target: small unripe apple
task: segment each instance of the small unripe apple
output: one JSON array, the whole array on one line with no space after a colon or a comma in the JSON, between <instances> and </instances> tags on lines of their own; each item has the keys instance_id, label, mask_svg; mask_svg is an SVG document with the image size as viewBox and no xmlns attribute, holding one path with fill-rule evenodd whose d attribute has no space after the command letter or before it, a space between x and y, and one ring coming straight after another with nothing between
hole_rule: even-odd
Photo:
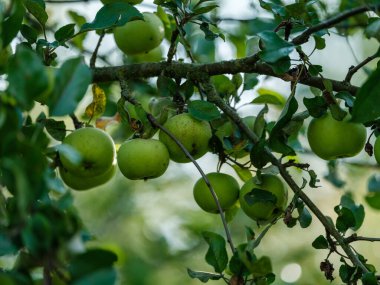
<instances>
[{"instance_id":1,"label":"small unripe apple","mask_svg":"<svg viewBox=\"0 0 380 285\"><path fill-rule=\"evenodd\" d=\"M128 55L132 55L146 53L159 46L164 38L165 33L163 24L159 17L152 13L144 12L143 15L144 20L136 20L128 22L123 26L115 28L113 33L116 44L124 53Z\"/></svg>"},{"instance_id":2,"label":"small unripe apple","mask_svg":"<svg viewBox=\"0 0 380 285\"><path fill-rule=\"evenodd\" d=\"M208 144L212 135L211 128L208 122L204 121L200 121L194 118L189 113L184 113L171 117L163 126L179 140L193 157L195 159L202 157L208 150ZM170 157L174 162L186 163L191 161L173 139L161 130L159 133L159 140L165 144L169 151Z\"/></svg>"},{"instance_id":3,"label":"small unripe apple","mask_svg":"<svg viewBox=\"0 0 380 285\"><path fill-rule=\"evenodd\" d=\"M239 192L240 188L238 183L235 178L227 174L214 172L216 173L210 173L206 175L216 195L223 211L227 210L233 206L237 201L239 197ZM209 188L203 178L200 178L195 184L193 188L193 195L196 202L204 211L212 213L218 213L218 208L214 198L211 193Z\"/></svg>"},{"instance_id":4,"label":"small unripe apple","mask_svg":"<svg viewBox=\"0 0 380 285\"><path fill-rule=\"evenodd\" d=\"M115 175L117 167L115 162L110 168L103 173L95 176L87 177L79 176L74 172L70 172L60 166L59 170L60 176L65 184L71 188L75 190L87 190L101 185L106 183Z\"/></svg>"},{"instance_id":5,"label":"small unripe apple","mask_svg":"<svg viewBox=\"0 0 380 285\"><path fill-rule=\"evenodd\" d=\"M351 157L359 153L364 147L366 140L366 128L361 124L350 122L347 117L341 121L335 120L332 116L330 111L321 117L312 119L309 125L307 133L307 137L311 148L314 153L321 158L327 160L332 160L340 158Z\"/></svg>"},{"instance_id":6,"label":"small unripe apple","mask_svg":"<svg viewBox=\"0 0 380 285\"><path fill-rule=\"evenodd\" d=\"M132 180L147 179L155 178L161 176L167 170L169 163L169 154L165 145L158 140L152 139L132 139L124 142L120 147L117 153L117 161L120 170L125 177Z\"/></svg>"},{"instance_id":7,"label":"small unripe apple","mask_svg":"<svg viewBox=\"0 0 380 285\"><path fill-rule=\"evenodd\" d=\"M287 188L280 178L275 175L267 174L263 174L261 177L261 184L255 184L255 178L252 178L243 185L240 191L239 199L241 207L245 214L260 224L264 224L269 222L284 211L287 203L288 195ZM249 192L255 201L252 204L248 203L246 196Z\"/></svg>"},{"instance_id":8,"label":"small unripe apple","mask_svg":"<svg viewBox=\"0 0 380 285\"><path fill-rule=\"evenodd\" d=\"M115 147L112 138L105 132L96 128L87 127L76 130L67 136L66 136L62 143L74 149L79 154L81 159L79 163L72 161L65 151L59 151L59 152L62 165L68 172L75 173L75 175L82 177L93 177L101 174L107 171L112 165L116 155Z\"/></svg>"},{"instance_id":9,"label":"small unripe apple","mask_svg":"<svg viewBox=\"0 0 380 285\"><path fill-rule=\"evenodd\" d=\"M379 165L380 163L380 137L379 135L376 139L374 146L374 155L376 160Z\"/></svg>"}]
</instances>

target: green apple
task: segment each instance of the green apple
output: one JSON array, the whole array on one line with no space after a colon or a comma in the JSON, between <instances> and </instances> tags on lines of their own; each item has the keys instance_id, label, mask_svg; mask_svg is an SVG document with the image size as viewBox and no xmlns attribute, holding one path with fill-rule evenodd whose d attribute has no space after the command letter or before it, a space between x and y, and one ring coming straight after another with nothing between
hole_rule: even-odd
<instances>
[{"instance_id":1,"label":"green apple","mask_svg":"<svg viewBox=\"0 0 380 285\"><path fill-rule=\"evenodd\" d=\"M172 134L180 141L193 157L195 159L202 157L208 150L208 143L212 136L211 128L208 122L197 120L187 113L182 113L168 119L164 126ZM186 163L191 161L173 139L161 130L159 133L159 140L165 144L169 151L170 157L173 161L181 163Z\"/></svg>"},{"instance_id":2,"label":"green apple","mask_svg":"<svg viewBox=\"0 0 380 285\"><path fill-rule=\"evenodd\" d=\"M99 175L87 177L79 176L74 172L70 172L62 167L59 168L59 173L61 178L66 185L71 188L75 190L87 190L101 185L107 182L115 175L117 167L115 162L113 163L110 168L103 173L99 174Z\"/></svg>"},{"instance_id":3,"label":"green apple","mask_svg":"<svg viewBox=\"0 0 380 285\"><path fill-rule=\"evenodd\" d=\"M233 206L237 201L239 197L239 192L240 188L238 182L231 176L227 174L214 172L206 175L216 195L223 210L227 210ZM204 179L200 178L195 184L193 188L193 195L196 202L200 208L207 212L214 213L218 213L218 208L216 203Z\"/></svg>"},{"instance_id":4,"label":"green apple","mask_svg":"<svg viewBox=\"0 0 380 285\"><path fill-rule=\"evenodd\" d=\"M100 1L104 4L109 4L118 2L122 2L127 3L133 5L139 4L144 0L102 0Z\"/></svg>"},{"instance_id":5,"label":"green apple","mask_svg":"<svg viewBox=\"0 0 380 285\"><path fill-rule=\"evenodd\" d=\"M163 57L161 45L145 53L138 54L129 56L128 57L129 60L134 63L153 62L157 62L161 61Z\"/></svg>"},{"instance_id":6,"label":"green apple","mask_svg":"<svg viewBox=\"0 0 380 285\"><path fill-rule=\"evenodd\" d=\"M327 160L333 160L335 159L354 156L362 150L366 141L366 128L361 124L350 122L348 116L342 121L335 120L332 116L330 111L321 117L312 119L307 130L307 137L312 151L321 158Z\"/></svg>"},{"instance_id":7,"label":"green apple","mask_svg":"<svg viewBox=\"0 0 380 285\"><path fill-rule=\"evenodd\" d=\"M264 224L270 222L284 211L287 203L288 195L287 188L280 178L275 175L267 174L263 174L261 177L261 184L255 184L255 177L247 181L242 187L240 191L239 199L241 207L245 214L260 224ZM249 203L246 199L251 199L253 203Z\"/></svg>"},{"instance_id":8,"label":"green apple","mask_svg":"<svg viewBox=\"0 0 380 285\"><path fill-rule=\"evenodd\" d=\"M380 163L380 137L379 135L376 139L374 146L374 155L376 160L379 165Z\"/></svg>"},{"instance_id":9,"label":"green apple","mask_svg":"<svg viewBox=\"0 0 380 285\"><path fill-rule=\"evenodd\" d=\"M169 154L165 145L158 140L152 139L142 139L138 138L138 139L127 140L121 145L117 153L117 161L120 170L125 177L132 180L147 179L155 178L161 176L167 170L169 163Z\"/></svg>"},{"instance_id":10,"label":"green apple","mask_svg":"<svg viewBox=\"0 0 380 285\"><path fill-rule=\"evenodd\" d=\"M94 177L106 172L112 165L116 155L115 147L112 138L105 132L96 128L87 127L76 130L63 139L63 144L72 148L80 155L80 162L73 161L65 151L59 151L62 166L68 171L80 177Z\"/></svg>"},{"instance_id":11,"label":"green apple","mask_svg":"<svg viewBox=\"0 0 380 285\"><path fill-rule=\"evenodd\" d=\"M146 12L142 13L145 20L137 20L128 22L123 26L114 28L114 37L116 44L125 54L130 55L134 55L139 54L146 53L159 46L164 38L165 33L163 24L159 17L152 13Z\"/></svg>"}]
</instances>

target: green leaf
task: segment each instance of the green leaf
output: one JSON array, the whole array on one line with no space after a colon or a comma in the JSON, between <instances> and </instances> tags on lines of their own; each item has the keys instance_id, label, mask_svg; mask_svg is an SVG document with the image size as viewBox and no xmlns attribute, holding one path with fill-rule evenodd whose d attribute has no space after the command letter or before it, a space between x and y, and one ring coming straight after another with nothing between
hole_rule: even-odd
<instances>
[{"instance_id":1,"label":"green leaf","mask_svg":"<svg viewBox=\"0 0 380 285\"><path fill-rule=\"evenodd\" d=\"M83 277L78 280L76 280L72 283L70 284L75 285L89 285L87 284L96 285L115 285L116 283L117 277L116 270L113 268L105 268L91 273Z\"/></svg>"},{"instance_id":2,"label":"green leaf","mask_svg":"<svg viewBox=\"0 0 380 285\"><path fill-rule=\"evenodd\" d=\"M378 91L380 87L380 80L379 82L380 74L380 69L376 69L369 77L361 87L357 93L356 98L352 111L352 121L359 123L365 123L377 119L380 115L380 108L377 107L380 106L380 96L378 96Z\"/></svg>"},{"instance_id":3,"label":"green leaf","mask_svg":"<svg viewBox=\"0 0 380 285\"><path fill-rule=\"evenodd\" d=\"M377 285L378 283L377 278L374 272L367 272L369 273L364 273L361 279L363 283L363 285Z\"/></svg>"},{"instance_id":4,"label":"green leaf","mask_svg":"<svg viewBox=\"0 0 380 285\"><path fill-rule=\"evenodd\" d=\"M312 246L316 249L328 249L329 247L329 245L326 239L323 235L319 235L312 243Z\"/></svg>"},{"instance_id":5,"label":"green leaf","mask_svg":"<svg viewBox=\"0 0 380 285\"><path fill-rule=\"evenodd\" d=\"M327 91L332 93L333 91L333 86L331 80L325 79L324 77L323 81L322 81L324 86Z\"/></svg>"},{"instance_id":6,"label":"green leaf","mask_svg":"<svg viewBox=\"0 0 380 285\"><path fill-rule=\"evenodd\" d=\"M29 44L32 44L36 42L37 40L38 34L36 30L34 28L27 25L23 24L21 28L21 33L23 37L27 40Z\"/></svg>"},{"instance_id":7,"label":"green leaf","mask_svg":"<svg viewBox=\"0 0 380 285\"><path fill-rule=\"evenodd\" d=\"M319 36L315 35L313 35L313 37L315 41L315 47L317 50L321 50L325 48L326 46L325 39Z\"/></svg>"},{"instance_id":8,"label":"green leaf","mask_svg":"<svg viewBox=\"0 0 380 285\"><path fill-rule=\"evenodd\" d=\"M195 101L191 101L188 105L188 110L190 114L190 115L199 120L210 121L220 118L221 116L220 112L217 107L213 104L209 102L201 100L193 100Z\"/></svg>"},{"instance_id":9,"label":"green leaf","mask_svg":"<svg viewBox=\"0 0 380 285\"><path fill-rule=\"evenodd\" d=\"M267 234L269 230L272 226L272 224L269 225L265 227L265 228L259 235L256 239L253 239L249 241L246 249L249 251L251 251L258 247L266 234Z\"/></svg>"},{"instance_id":10,"label":"green leaf","mask_svg":"<svg viewBox=\"0 0 380 285\"><path fill-rule=\"evenodd\" d=\"M365 196L365 199L368 205L374 209L379 210L380 210L380 193L376 193L374 194L369 194Z\"/></svg>"},{"instance_id":11,"label":"green leaf","mask_svg":"<svg viewBox=\"0 0 380 285\"><path fill-rule=\"evenodd\" d=\"M367 186L368 192L373 193L380 193L380 175L376 174L375 174L371 176L368 181L368 188Z\"/></svg>"},{"instance_id":12,"label":"green leaf","mask_svg":"<svg viewBox=\"0 0 380 285\"><path fill-rule=\"evenodd\" d=\"M245 73L244 76L244 81L243 90L250 90L254 88L258 83L259 82L258 77L259 76L255 73Z\"/></svg>"},{"instance_id":13,"label":"green leaf","mask_svg":"<svg viewBox=\"0 0 380 285\"><path fill-rule=\"evenodd\" d=\"M312 221L312 217L310 213L306 207L302 206L301 208L298 208L299 217L298 218L299 223L302 228L306 228L309 227Z\"/></svg>"},{"instance_id":14,"label":"green leaf","mask_svg":"<svg viewBox=\"0 0 380 285\"><path fill-rule=\"evenodd\" d=\"M273 193L266 190L261 189L257 188L254 188L248 193L244 196L244 198L248 204L248 205L252 205L256 203L269 203L275 205L276 205L277 201L277 198Z\"/></svg>"},{"instance_id":15,"label":"green leaf","mask_svg":"<svg viewBox=\"0 0 380 285\"><path fill-rule=\"evenodd\" d=\"M29 110L33 107L35 98L45 90L48 88L48 78L43 64L39 56L31 50L22 46L18 46L15 54L9 59L9 69L8 80L9 82L8 91L17 101L21 106L27 110Z\"/></svg>"},{"instance_id":16,"label":"green leaf","mask_svg":"<svg viewBox=\"0 0 380 285\"><path fill-rule=\"evenodd\" d=\"M373 21L365 28L364 33L367 38L374 38L380 41L380 19L376 19Z\"/></svg>"},{"instance_id":17,"label":"green leaf","mask_svg":"<svg viewBox=\"0 0 380 285\"><path fill-rule=\"evenodd\" d=\"M243 182L245 182L252 178L252 174L250 170L249 169L240 167L239 165L233 164L232 167L235 171L236 173Z\"/></svg>"},{"instance_id":18,"label":"green leaf","mask_svg":"<svg viewBox=\"0 0 380 285\"><path fill-rule=\"evenodd\" d=\"M26 9L27 7L28 12L32 14L42 26L46 26L45 25L48 19L48 15L45 10L45 7L36 1L34 0L26 0L25 3Z\"/></svg>"},{"instance_id":19,"label":"green leaf","mask_svg":"<svg viewBox=\"0 0 380 285\"><path fill-rule=\"evenodd\" d=\"M227 265L228 261L228 257L226 249L226 243L223 237L217 234L210 232L203 232L202 235L204 239L205 239L209 246L209 248L207 252L205 257L206 261L209 265L213 266L215 271L219 273L222 273L225 269Z\"/></svg>"},{"instance_id":20,"label":"green leaf","mask_svg":"<svg viewBox=\"0 0 380 285\"><path fill-rule=\"evenodd\" d=\"M251 150L250 155L250 160L253 166L254 166L258 169L260 169L264 167L270 162L270 157L266 151L266 149L267 143L265 139L260 139L258 143L254 144Z\"/></svg>"},{"instance_id":21,"label":"green leaf","mask_svg":"<svg viewBox=\"0 0 380 285\"><path fill-rule=\"evenodd\" d=\"M46 119L44 122L45 127L47 132L56 140L59 141L63 141L63 140L65 137L66 133L66 129L65 122L63 121L57 121L53 119Z\"/></svg>"},{"instance_id":22,"label":"green leaf","mask_svg":"<svg viewBox=\"0 0 380 285\"><path fill-rule=\"evenodd\" d=\"M16 247L7 235L3 233L0 233L0 256L8 255L10 254L14 254L17 252L17 248Z\"/></svg>"},{"instance_id":23,"label":"green leaf","mask_svg":"<svg viewBox=\"0 0 380 285\"><path fill-rule=\"evenodd\" d=\"M103 6L97 13L94 20L90 23L86 23L80 28L80 32L84 32L92 30L102 30L111 28L117 26L121 26L130 21L134 20L143 19L143 15L133 6L129 4L121 2L117 2L109 4Z\"/></svg>"},{"instance_id":24,"label":"green leaf","mask_svg":"<svg viewBox=\"0 0 380 285\"><path fill-rule=\"evenodd\" d=\"M72 113L77 107L78 103L84 96L91 81L92 77L90 69L88 67L84 62L82 58L78 57L73 59L67 60L56 73L56 79L54 91L52 99L47 102L52 116L63 116Z\"/></svg>"},{"instance_id":25,"label":"green leaf","mask_svg":"<svg viewBox=\"0 0 380 285\"><path fill-rule=\"evenodd\" d=\"M269 145L272 149L274 151L281 153L285 155L294 155L295 153L291 147L287 145L287 141L288 137L283 130L286 126L291 120L298 108L298 104L296 100L292 94L288 99L288 100L284 108L281 113L280 117L271 131L269 141Z\"/></svg>"},{"instance_id":26,"label":"green leaf","mask_svg":"<svg viewBox=\"0 0 380 285\"><path fill-rule=\"evenodd\" d=\"M25 9L22 0L14 0L13 2L12 9L8 17L2 20L1 26L2 25L0 32L1 31L0 35L2 40L2 44L1 48L8 46L17 35L20 29L21 29L23 18L25 13Z\"/></svg>"},{"instance_id":27,"label":"green leaf","mask_svg":"<svg viewBox=\"0 0 380 285\"><path fill-rule=\"evenodd\" d=\"M323 71L323 69L321 65L310 65L308 70L311 76L316 76Z\"/></svg>"},{"instance_id":28,"label":"green leaf","mask_svg":"<svg viewBox=\"0 0 380 285\"><path fill-rule=\"evenodd\" d=\"M380 210L380 175L375 175L371 176L368 180L367 188L368 192L368 193L365 197L366 202L373 208L379 210Z\"/></svg>"},{"instance_id":29,"label":"green leaf","mask_svg":"<svg viewBox=\"0 0 380 285\"><path fill-rule=\"evenodd\" d=\"M74 34L75 30L74 31L75 25L76 24L68 24L64 26L63 26L56 31L54 35L55 39L59 42L61 43L66 41L70 39Z\"/></svg>"},{"instance_id":30,"label":"green leaf","mask_svg":"<svg viewBox=\"0 0 380 285\"><path fill-rule=\"evenodd\" d=\"M117 256L112 252L107 250L101 249L90 249L86 252L81 254L74 257L71 262L68 269L73 280L79 280L92 274L104 270L108 270L117 260ZM78 284L94 284L92 283L82 283L82 282ZM106 283L109 284L114 284L112 283ZM99 282L95 284L100 284Z\"/></svg>"},{"instance_id":31,"label":"green leaf","mask_svg":"<svg viewBox=\"0 0 380 285\"><path fill-rule=\"evenodd\" d=\"M325 175L324 178L331 183L336 187L341 188L344 186L346 182L339 177L338 165L336 161L335 160L331 160L327 163L328 169L328 174Z\"/></svg>"},{"instance_id":32,"label":"green leaf","mask_svg":"<svg viewBox=\"0 0 380 285\"><path fill-rule=\"evenodd\" d=\"M263 277L271 273L272 273L272 267L270 258L266 256L264 256L253 262L251 268L250 266L250 270L253 276L256 277Z\"/></svg>"},{"instance_id":33,"label":"green leaf","mask_svg":"<svg viewBox=\"0 0 380 285\"><path fill-rule=\"evenodd\" d=\"M277 75L281 75L289 71L289 70L291 66L291 61L289 56L287 56L280 59L273 63L268 63L268 64L273 70Z\"/></svg>"},{"instance_id":34,"label":"green leaf","mask_svg":"<svg viewBox=\"0 0 380 285\"><path fill-rule=\"evenodd\" d=\"M281 94L275 91L269 89L263 88L259 88L257 91L259 97L255 98L251 103L256 104L270 104L277 105L282 107L284 106L286 102L286 98Z\"/></svg>"},{"instance_id":35,"label":"green leaf","mask_svg":"<svg viewBox=\"0 0 380 285\"><path fill-rule=\"evenodd\" d=\"M218 280L222 278L223 277L221 274L217 274L208 272L200 271L194 271L188 268L187 271L188 275L193 279L197 279L204 283L206 283L211 280Z\"/></svg>"},{"instance_id":36,"label":"green leaf","mask_svg":"<svg viewBox=\"0 0 380 285\"><path fill-rule=\"evenodd\" d=\"M334 209L338 216L336 223L337 229L343 232L350 228L355 231L360 228L364 220L365 214L363 205L356 205L352 199L349 194L345 194L341 199L340 204L334 208Z\"/></svg>"},{"instance_id":37,"label":"green leaf","mask_svg":"<svg viewBox=\"0 0 380 285\"><path fill-rule=\"evenodd\" d=\"M159 94L163 97L165 97L174 96L177 92L179 87L177 85L172 78L170 78L164 75L159 75L157 81L157 86Z\"/></svg>"},{"instance_id":38,"label":"green leaf","mask_svg":"<svg viewBox=\"0 0 380 285\"><path fill-rule=\"evenodd\" d=\"M259 57L266 62L273 63L277 62L278 60L287 56L294 50L294 45L286 41L281 38L274 32L266 31L259 34L264 46L264 48Z\"/></svg>"},{"instance_id":39,"label":"green leaf","mask_svg":"<svg viewBox=\"0 0 380 285\"><path fill-rule=\"evenodd\" d=\"M344 100L346 106L352 108L354 104L355 98L352 94L346 91L341 91L336 94L335 93L335 98L336 98Z\"/></svg>"}]
</instances>

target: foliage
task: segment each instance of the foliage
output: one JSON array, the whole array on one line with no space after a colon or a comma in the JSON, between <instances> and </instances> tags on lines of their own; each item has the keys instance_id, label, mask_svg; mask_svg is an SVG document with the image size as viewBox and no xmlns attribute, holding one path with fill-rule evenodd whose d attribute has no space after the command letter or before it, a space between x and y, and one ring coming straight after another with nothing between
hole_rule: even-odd
<instances>
[{"instance_id":1,"label":"foliage","mask_svg":"<svg viewBox=\"0 0 380 285\"><path fill-rule=\"evenodd\" d=\"M84 163L81 154L63 142L68 133L84 126L94 126L109 132L115 142L138 138L150 140L158 131L179 150L182 162L193 161L218 205L219 201L204 172L196 161L199 155L186 148L186 144L166 130L165 122L179 114L188 112L189 120L202 123L213 135L203 149L218 156L217 170L228 164L244 182L252 182L251 196L247 195L247 204L273 206L279 198L260 187L267 174L280 176L292 193L285 209L278 208L268 221L256 227L246 227L246 240L235 246L235 236L231 224L241 211L237 203L224 212L219 203L218 213L222 222L218 233L202 229L200 220L198 233L208 246L204 259L212 268L210 272L187 269L188 277L205 283L222 280L229 284L273 284L278 274L273 267L271 256L263 255L260 249L274 227L281 223L290 228L307 228L313 223L321 223L324 229L310 244L310 248L329 252L319 266L327 281L339 277L344 284L379 284L376 267L352 246L356 240L378 242L379 238L359 237L356 232L365 224L367 209L380 210L380 184L378 174L370 175L363 205L356 195L343 191L339 204L332 209L335 217L329 217L305 191L307 186L318 194L321 178L344 190L350 189L338 170L351 162L340 158L327 162L329 173L324 177L318 177L310 164L299 161L298 155L306 150L305 131L311 118L320 118L328 111L336 121L349 120L353 124L365 126L370 134L364 149L370 157L373 151L371 138L380 135L379 68L366 69L365 65L380 56L379 51L349 69L343 81L325 77L323 65L313 64L313 54L321 53L329 43L329 36L333 32L345 37L360 32L378 42L380 32L379 1L340 1L336 7L329 7L329 1L304 0L300 1L265 0L253 1L252 9L267 13L265 19L259 16L248 19L219 19L220 2L210 0L155 0L152 5L165 28L165 40L169 47L161 62L136 63L134 58L123 55L124 66L112 65L112 56L98 52L103 39L117 27L141 18L144 6L118 2L103 5L90 20L76 11L69 11L70 23L56 22L48 7L60 1L28 0L13 0L0 3L0 166L0 260L12 258L11 266L0 268L0 284L116 284L119 280L116 265L119 256L114 250L90 245L91 237L75 206L75 195L63 182L57 170L63 167L61 157L65 156L72 164ZM236 59L216 62L219 39L236 49ZM264 85L271 78L277 78L289 83L289 89L278 92ZM239 110L243 105L258 106L262 109L250 117L241 118ZM368 76L360 86L351 84L351 78L360 70L365 70ZM100 38L90 51L85 46L91 32ZM92 100L83 109L83 98L92 90ZM303 182L297 183L292 170L300 171ZM301 85L309 86L308 96L302 98ZM60 51L70 51L73 57L67 58ZM160 175L138 175L145 179ZM306 52L308 45L314 45L311 53ZM247 99L252 92L257 95L254 99ZM107 67L96 67L100 60ZM195 135L186 129L190 139ZM120 86L116 93L114 82ZM232 26L223 24L229 20Z\"/></svg>"}]
</instances>

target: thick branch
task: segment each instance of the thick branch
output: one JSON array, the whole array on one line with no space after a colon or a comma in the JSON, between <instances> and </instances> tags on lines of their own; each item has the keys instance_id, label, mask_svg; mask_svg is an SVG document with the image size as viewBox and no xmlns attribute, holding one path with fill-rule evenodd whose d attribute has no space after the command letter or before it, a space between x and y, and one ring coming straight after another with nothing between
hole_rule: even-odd
<instances>
[{"instance_id":1,"label":"thick branch","mask_svg":"<svg viewBox=\"0 0 380 285\"><path fill-rule=\"evenodd\" d=\"M276 74L268 64L259 62L259 56L255 55L245 58L205 64L196 64L173 62L169 64L165 62L134 64L113 67L93 68L93 82L104 82L117 81L120 73L124 79L143 78L157 77L164 72L167 76L175 78L188 78L191 73L191 77L196 79L197 75L206 73L210 76L225 74L248 73L256 73L275 77L287 81L295 81L296 77L290 73L286 73L281 75ZM330 79L333 86L333 90L337 92L342 91L347 91L354 95L356 94L358 87L352 85L347 83ZM299 83L321 89L325 89L322 79L319 77L306 77L300 78Z\"/></svg>"},{"instance_id":2,"label":"thick branch","mask_svg":"<svg viewBox=\"0 0 380 285\"><path fill-rule=\"evenodd\" d=\"M292 43L296 45L300 45L308 41L309 37L314 33L322 30L330 28L343 21L350 17L369 11L374 11L380 8L380 4L375 4L377 5L365 5L340 13L334 17L331 18L307 29L303 33L292 40Z\"/></svg>"}]
</instances>

